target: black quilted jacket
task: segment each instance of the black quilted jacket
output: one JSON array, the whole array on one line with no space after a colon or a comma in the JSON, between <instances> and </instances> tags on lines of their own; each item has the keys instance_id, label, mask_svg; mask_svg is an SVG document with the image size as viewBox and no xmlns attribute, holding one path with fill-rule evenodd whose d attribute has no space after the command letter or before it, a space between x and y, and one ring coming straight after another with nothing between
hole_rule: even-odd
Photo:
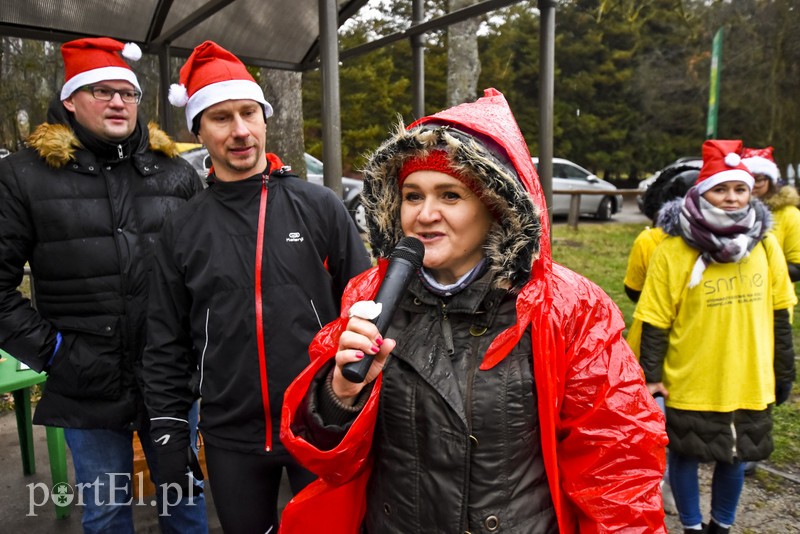
<instances>
[{"instance_id":1,"label":"black quilted jacket","mask_svg":"<svg viewBox=\"0 0 800 534\"><path fill-rule=\"evenodd\" d=\"M140 123L132 138L135 142L121 145L122 159L116 149L99 156L82 146L63 113L64 122L41 124L30 139L31 146L0 161L0 347L38 371L46 368L55 348L56 333L61 332L64 340L50 368L45 392L34 417L36 424L81 428L136 428L144 415L144 406L134 371L143 349L148 277L152 247L166 217L203 188L190 164L177 156L175 145L163 132ZM17 291L28 261L34 278L36 309Z\"/></svg>"}]
</instances>

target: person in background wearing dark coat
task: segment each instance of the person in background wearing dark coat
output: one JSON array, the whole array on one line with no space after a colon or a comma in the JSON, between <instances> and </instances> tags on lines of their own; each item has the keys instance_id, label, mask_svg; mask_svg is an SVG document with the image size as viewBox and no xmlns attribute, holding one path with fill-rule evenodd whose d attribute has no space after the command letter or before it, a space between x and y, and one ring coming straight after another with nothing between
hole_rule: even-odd
<instances>
[{"instance_id":1,"label":"person in background wearing dark coat","mask_svg":"<svg viewBox=\"0 0 800 534\"><path fill-rule=\"evenodd\" d=\"M529 533L666 532L659 488L664 469L664 418L647 390L639 366L621 335L624 324L618 308L598 286L551 261L545 202L526 143L502 93L487 88L483 97L401 127L368 159L363 196L373 252L380 264L352 281L343 300L341 315L315 338L310 350L314 361L287 390L281 435L292 454L321 477L288 504L282 516L281 533L371 534L425 532L500 532ZM405 238L418 239L424 248L423 266L414 273L384 334L370 320L377 288L391 278L385 258ZM363 383L346 380L342 366L364 360L366 354L375 356Z\"/></svg>"},{"instance_id":2,"label":"person in background wearing dark coat","mask_svg":"<svg viewBox=\"0 0 800 534\"><path fill-rule=\"evenodd\" d=\"M167 215L203 189L194 171L178 154L173 142L153 125L147 126L137 115L141 91L136 75L120 55L135 60L142 56L138 46L103 38L86 38L62 45L66 79L60 94L49 107L48 122L40 125L29 139L29 147L0 161L0 347L32 368L50 374L34 416L34 423L64 428L81 491L84 532L133 533L131 480L133 467L132 431L137 431L161 502L164 494L137 374L144 343L147 281L153 245ZM204 495L196 494L174 501L158 515L162 531L180 533L207 532ZM36 297L35 307L17 291L27 261L30 265ZM191 403L180 414L186 420Z\"/></svg>"},{"instance_id":3,"label":"person in background wearing dark coat","mask_svg":"<svg viewBox=\"0 0 800 534\"><path fill-rule=\"evenodd\" d=\"M771 406L787 401L795 374L794 354L789 310L797 303L784 255L769 227L769 211L750 194L755 180L741 160L742 141L710 140L703 144L703 164L696 183L684 197L662 207L663 228L669 235L654 252L634 316L643 322L640 361L651 393L665 396L669 445L669 479L684 532L728 533L734 521L744 479L744 462L766 459L773 450ZM700 507L698 472L699 462L714 462L710 521L705 526Z\"/></svg>"},{"instance_id":4,"label":"person in background wearing dark coat","mask_svg":"<svg viewBox=\"0 0 800 534\"><path fill-rule=\"evenodd\" d=\"M201 396L201 430L204 440L209 481L221 526L227 533L277 532L277 498L283 468L295 493L315 478L288 455L279 438L279 420L285 388L309 362L307 347L318 330L336 317L344 289L350 278L371 266L365 246L347 210L332 190L299 179L275 154L265 152L266 122L274 110L242 63L228 51L209 41L197 46L180 71L180 85L171 86L170 102L186 108L187 127L206 145L213 164L209 187L168 221L157 247L151 290L159 296L150 301L148 342L144 357L146 400L163 464L176 483L185 480L187 469L198 470L187 463L188 429L180 417L197 393Z\"/></svg>"}]
</instances>

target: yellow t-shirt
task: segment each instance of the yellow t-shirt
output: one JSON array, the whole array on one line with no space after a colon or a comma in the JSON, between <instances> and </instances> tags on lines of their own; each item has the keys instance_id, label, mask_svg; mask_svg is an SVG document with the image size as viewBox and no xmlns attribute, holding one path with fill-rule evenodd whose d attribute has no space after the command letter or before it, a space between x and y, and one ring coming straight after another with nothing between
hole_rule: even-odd
<instances>
[{"instance_id":1,"label":"yellow t-shirt","mask_svg":"<svg viewBox=\"0 0 800 534\"><path fill-rule=\"evenodd\" d=\"M656 248L668 235L662 229L657 227L653 228L647 227L638 234L631 248L628 260L624 284L634 290L641 291L644 286L647 271L651 257ZM636 357L638 358L640 349L642 325L640 321L634 318L631 323L626 339Z\"/></svg>"},{"instance_id":2,"label":"yellow t-shirt","mask_svg":"<svg viewBox=\"0 0 800 534\"><path fill-rule=\"evenodd\" d=\"M740 409L762 410L775 401L773 310L791 308L797 301L788 274L785 258L773 235L767 234L762 242L745 258L736 263L713 263L707 267L699 284L690 290L688 283L691 271L699 253L679 237L671 237L665 240L653 254L642 294L634 314L640 320L661 329L669 329L669 345L664 364L663 382L668 391L667 406L683 410L728 412Z\"/></svg>"},{"instance_id":3,"label":"yellow t-shirt","mask_svg":"<svg viewBox=\"0 0 800 534\"><path fill-rule=\"evenodd\" d=\"M800 209L794 206L784 206L772 212L773 220L773 227L771 231L775 236L778 243L784 253L787 262L791 263L800 264Z\"/></svg>"},{"instance_id":4,"label":"yellow t-shirt","mask_svg":"<svg viewBox=\"0 0 800 534\"><path fill-rule=\"evenodd\" d=\"M624 284L634 290L641 291L644 286L646 276L649 263L652 255L657 246L669 236L659 227L653 228L647 227L638 234L632 246L630 251L625 275Z\"/></svg>"}]
</instances>

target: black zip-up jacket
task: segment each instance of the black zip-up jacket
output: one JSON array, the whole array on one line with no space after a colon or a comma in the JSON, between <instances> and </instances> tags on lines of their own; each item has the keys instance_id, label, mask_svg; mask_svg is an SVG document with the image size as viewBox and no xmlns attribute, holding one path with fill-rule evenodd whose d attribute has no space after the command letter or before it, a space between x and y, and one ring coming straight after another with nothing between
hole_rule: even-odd
<instances>
[{"instance_id":1,"label":"black zip-up jacket","mask_svg":"<svg viewBox=\"0 0 800 534\"><path fill-rule=\"evenodd\" d=\"M215 182L167 222L157 247L148 320L148 342L143 361L146 396L154 436L171 435L178 444L187 438L188 428L183 419L196 395L202 396L200 428L207 443L233 450L262 453L278 446L279 422L284 390L309 362L307 349L314 335L327 323L338 317L341 296L349 279L370 266L369 256L350 216L333 191L300 179L283 168L278 158L269 153L270 171L238 182ZM263 240L263 253L256 258L258 240ZM257 269L261 271L260 288L255 283ZM258 300L262 320L257 319ZM259 220L264 234L259 237Z\"/></svg>"},{"instance_id":2,"label":"black zip-up jacket","mask_svg":"<svg viewBox=\"0 0 800 534\"><path fill-rule=\"evenodd\" d=\"M34 423L76 428L133 429L146 420L141 392L134 373L143 348L148 279L152 249L165 218L203 188L193 167L177 155L175 144L162 132L141 122L133 136L115 148L91 138L103 150L89 151L79 139L61 102L52 104L50 122L39 126L29 140L31 146L0 161L0 347L38 372L48 367L55 348L58 331L64 339L50 366L45 391L35 413ZM34 282L36 309L18 291L26 261L30 266Z\"/></svg>"}]
</instances>

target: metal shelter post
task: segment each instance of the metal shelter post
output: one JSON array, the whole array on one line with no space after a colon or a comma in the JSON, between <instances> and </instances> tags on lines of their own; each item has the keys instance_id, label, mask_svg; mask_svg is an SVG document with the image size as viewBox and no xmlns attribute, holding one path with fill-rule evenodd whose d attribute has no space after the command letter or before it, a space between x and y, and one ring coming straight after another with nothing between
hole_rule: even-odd
<instances>
[{"instance_id":1,"label":"metal shelter post","mask_svg":"<svg viewBox=\"0 0 800 534\"><path fill-rule=\"evenodd\" d=\"M413 34L410 39L412 50L412 88L413 94L412 111L415 119L419 119L425 115L425 91L424 84L425 80L424 63L424 53L423 34ZM412 7L412 27L423 22L424 12L424 0L413 0Z\"/></svg>"},{"instance_id":2,"label":"metal shelter post","mask_svg":"<svg viewBox=\"0 0 800 534\"><path fill-rule=\"evenodd\" d=\"M552 224L552 214L553 198L552 187L553 129L554 97L555 4L555 0L538 0L540 15L540 117L538 167L538 172L547 204L550 221Z\"/></svg>"},{"instance_id":3,"label":"metal shelter post","mask_svg":"<svg viewBox=\"0 0 800 534\"><path fill-rule=\"evenodd\" d=\"M168 98L170 83L170 48L168 44L164 44L158 49L159 73L159 119L160 127L165 131L174 136L175 132L172 123L172 107Z\"/></svg>"},{"instance_id":4,"label":"metal shelter post","mask_svg":"<svg viewBox=\"0 0 800 534\"><path fill-rule=\"evenodd\" d=\"M323 143L323 158L324 163L323 178L324 185L333 190L340 198L342 194L342 179L341 120L340 107L339 62L337 26L337 3L326 0L318 0L319 10L320 44L320 66L321 70L323 103L322 107Z\"/></svg>"}]
</instances>

